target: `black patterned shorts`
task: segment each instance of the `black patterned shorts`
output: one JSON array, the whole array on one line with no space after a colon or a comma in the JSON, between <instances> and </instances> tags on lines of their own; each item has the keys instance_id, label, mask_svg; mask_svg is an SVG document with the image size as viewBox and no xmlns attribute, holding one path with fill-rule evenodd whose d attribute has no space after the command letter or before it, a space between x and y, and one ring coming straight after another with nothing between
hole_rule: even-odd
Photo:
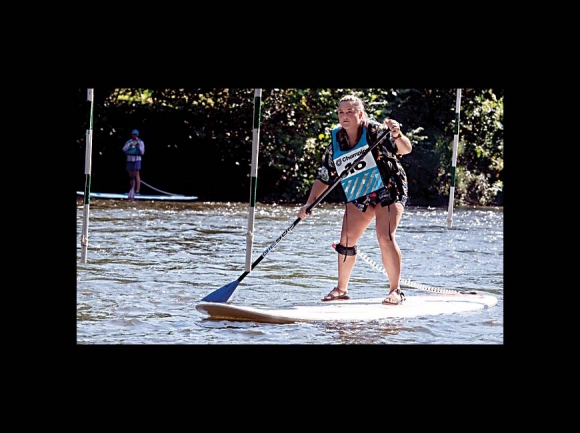
<instances>
[{"instance_id":1,"label":"black patterned shorts","mask_svg":"<svg viewBox=\"0 0 580 433\"><path fill-rule=\"evenodd\" d=\"M367 195L354 200L352 202L357 208L363 212L365 212L369 205L376 206L379 202L383 208L384 207L396 202L400 202L404 207L408 198L406 194L399 198L393 198L389 190L385 187Z\"/></svg>"}]
</instances>

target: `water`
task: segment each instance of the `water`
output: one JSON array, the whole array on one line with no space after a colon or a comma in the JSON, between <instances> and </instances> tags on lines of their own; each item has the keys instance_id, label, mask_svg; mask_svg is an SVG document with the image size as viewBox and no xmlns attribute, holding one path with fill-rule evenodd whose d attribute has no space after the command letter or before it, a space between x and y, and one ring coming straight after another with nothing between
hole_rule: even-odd
<instances>
[{"instance_id":1,"label":"water","mask_svg":"<svg viewBox=\"0 0 580 433\"><path fill-rule=\"evenodd\" d=\"M76 342L85 345L305 345L386 345L500 345L504 343L503 209L454 209L452 229L447 229L447 209L408 206L398 229L398 241L403 253L403 279L441 289L472 290L496 296L499 304L489 309L454 314L360 322L324 322L281 325L209 319L194 306L208 294L237 279L246 269L246 238L249 211L247 203L159 202L92 200L89 213L89 244L86 263L81 263L81 236L84 214L83 199L77 199L77 281ZM237 304L270 307L320 300L336 283L336 253L330 246L339 239L343 205L318 205L310 217L303 220L243 279L230 300ZM252 263L296 220L297 206L258 205L255 209ZM384 275L359 258L352 275L348 293L354 298L386 296L388 284ZM380 258L373 223L358 243L360 250L380 264ZM408 296L428 292L401 284Z\"/></svg>"}]
</instances>

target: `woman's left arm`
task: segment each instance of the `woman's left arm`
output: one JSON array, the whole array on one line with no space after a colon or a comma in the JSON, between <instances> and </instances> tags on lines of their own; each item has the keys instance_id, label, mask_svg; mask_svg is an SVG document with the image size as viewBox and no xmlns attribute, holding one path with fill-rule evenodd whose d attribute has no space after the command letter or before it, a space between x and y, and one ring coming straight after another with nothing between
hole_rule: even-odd
<instances>
[{"instance_id":1,"label":"woman's left arm","mask_svg":"<svg viewBox=\"0 0 580 433\"><path fill-rule=\"evenodd\" d=\"M396 153L402 155L409 154L412 150L412 146L411 142L408 137L405 136L399 131L400 136L394 137L394 143L396 147L397 151Z\"/></svg>"},{"instance_id":2,"label":"woman's left arm","mask_svg":"<svg viewBox=\"0 0 580 433\"><path fill-rule=\"evenodd\" d=\"M389 119L387 118L384 123L390 131L393 143L397 150L396 154L402 155L410 153L412 150L412 145L410 141L407 137L403 135L402 131L401 131L399 122L393 119Z\"/></svg>"}]
</instances>

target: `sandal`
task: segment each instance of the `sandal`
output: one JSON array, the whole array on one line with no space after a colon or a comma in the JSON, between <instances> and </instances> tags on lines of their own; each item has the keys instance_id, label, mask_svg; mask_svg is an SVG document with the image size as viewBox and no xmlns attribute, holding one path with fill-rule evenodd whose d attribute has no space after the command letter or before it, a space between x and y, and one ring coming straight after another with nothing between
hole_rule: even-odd
<instances>
[{"instance_id":1,"label":"sandal","mask_svg":"<svg viewBox=\"0 0 580 433\"><path fill-rule=\"evenodd\" d=\"M403 292L398 288L390 291L388 296L382 301L382 304L389 305L399 305L403 303L405 299L405 296ZM394 294L398 294L399 295L399 299L395 298L397 297L391 296Z\"/></svg>"},{"instance_id":2,"label":"sandal","mask_svg":"<svg viewBox=\"0 0 580 433\"><path fill-rule=\"evenodd\" d=\"M346 291L342 291L335 287L335 288L330 291L322 300L323 301L343 300L347 300L351 298L348 296ZM333 291L337 293L337 295L333 295Z\"/></svg>"}]
</instances>

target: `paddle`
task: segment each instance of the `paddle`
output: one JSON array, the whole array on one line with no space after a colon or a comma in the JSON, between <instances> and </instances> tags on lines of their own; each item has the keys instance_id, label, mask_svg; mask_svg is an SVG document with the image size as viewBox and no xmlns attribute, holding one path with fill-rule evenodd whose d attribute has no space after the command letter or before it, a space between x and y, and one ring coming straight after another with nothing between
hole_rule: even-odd
<instances>
[{"instance_id":1,"label":"paddle","mask_svg":"<svg viewBox=\"0 0 580 433\"><path fill-rule=\"evenodd\" d=\"M163 194L170 195L170 196L177 195L184 195L182 194L177 194L164 191L156 188L152 186L147 183L142 179L141 180L141 184L142 184L154 190Z\"/></svg>"},{"instance_id":2,"label":"paddle","mask_svg":"<svg viewBox=\"0 0 580 433\"><path fill-rule=\"evenodd\" d=\"M201 301L222 303L227 302L239 284L262 260L268 253L276 247L278 243L290 233L303 218L299 217L260 255L252 264L250 271L246 271L236 280L218 289L204 297ZM350 170L344 170L340 175L306 210L307 213L310 213L312 209L322 201L340 182L343 178L347 176ZM354 167L365 158L370 151L381 143L388 134L386 131L382 137L360 154L353 162L350 166Z\"/></svg>"}]
</instances>

